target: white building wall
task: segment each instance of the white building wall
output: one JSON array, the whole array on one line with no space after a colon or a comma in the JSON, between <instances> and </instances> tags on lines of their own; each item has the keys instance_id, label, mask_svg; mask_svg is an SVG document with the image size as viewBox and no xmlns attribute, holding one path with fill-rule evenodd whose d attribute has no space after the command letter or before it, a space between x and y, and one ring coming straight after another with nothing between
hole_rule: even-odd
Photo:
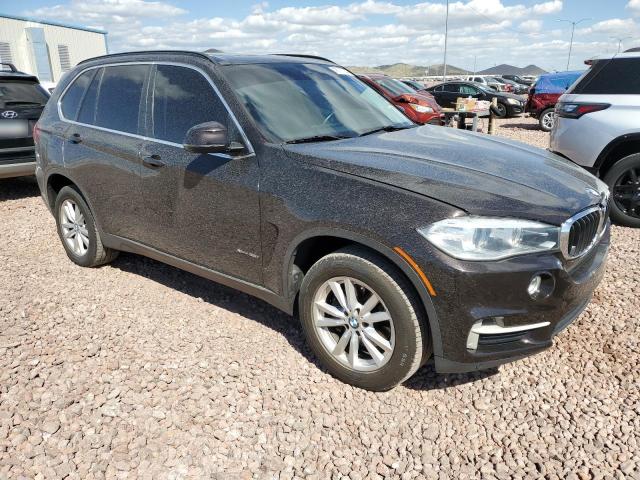
<instances>
[{"instance_id":1,"label":"white building wall","mask_svg":"<svg viewBox=\"0 0 640 480\"><path fill-rule=\"evenodd\" d=\"M101 33L31 21L27 21L4 17L0 17L0 41L9 43L13 62L18 70L37 75L37 70L31 47L25 29L31 27L43 29L49 57L54 82L58 82L63 74L59 59L58 45L68 45L71 68L84 59L106 54L107 52L106 35Z\"/></svg>"}]
</instances>

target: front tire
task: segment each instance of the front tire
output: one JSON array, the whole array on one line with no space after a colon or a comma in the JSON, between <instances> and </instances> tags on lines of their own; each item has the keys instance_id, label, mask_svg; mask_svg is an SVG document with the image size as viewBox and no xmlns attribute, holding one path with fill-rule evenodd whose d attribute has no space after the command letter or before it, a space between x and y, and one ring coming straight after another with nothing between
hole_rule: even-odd
<instances>
[{"instance_id":1,"label":"front tire","mask_svg":"<svg viewBox=\"0 0 640 480\"><path fill-rule=\"evenodd\" d=\"M506 104L499 102L498 102L495 108L495 113L496 117L501 118L506 118L508 113L508 110Z\"/></svg>"},{"instance_id":2,"label":"front tire","mask_svg":"<svg viewBox=\"0 0 640 480\"><path fill-rule=\"evenodd\" d=\"M68 257L76 264L85 267L93 267L110 262L118 255L117 251L104 247L95 223L93 215L86 202L78 190L72 186L66 186L61 189L56 198L54 210L58 234Z\"/></svg>"},{"instance_id":3,"label":"front tire","mask_svg":"<svg viewBox=\"0 0 640 480\"><path fill-rule=\"evenodd\" d=\"M423 362L423 356L430 355L430 340L420 305L408 281L394 266L381 256L359 247L347 247L322 258L311 267L303 279L299 300L301 322L308 342L315 355L331 374L342 381L361 388L374 391L389 390L413 375Z\"/></svg>"},{"instance_id":4,"label":"front tire","mask_svg":"<svg viewBox=\"0 0 640 480\"><path fill-rule=\"evenodd\" d=\"M542 130L546 132L550 132L552 130L555 123L555 112L553 108L548 108L541 113L539 117L539 125Z\"/></svg>"},{"instance_id":5,"label":"front tire","mask_svg":"<svg viewBox=\"0 0 640 480\"><path fill-rule=\"evenodd\" d=\"M610 189L612 197L610 215L613 221L617 224L624 226L636 228L640 228L640 153L636 153L628 156L618 161L606 174L603 179Z\"/></svg>"}]
</instances>

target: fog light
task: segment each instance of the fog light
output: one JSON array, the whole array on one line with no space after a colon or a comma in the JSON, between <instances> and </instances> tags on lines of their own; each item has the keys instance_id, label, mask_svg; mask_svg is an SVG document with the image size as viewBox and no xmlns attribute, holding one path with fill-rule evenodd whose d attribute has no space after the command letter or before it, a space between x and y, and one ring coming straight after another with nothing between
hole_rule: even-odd
<instances>
[{"instance_id":1,"label":"fog light","mask_svg":"<svg viewBox=\"0 0 640 480\"><path fill-rule=\"evenodd\" d=\"M545 299L551 295L555 288L555 282L554 277L549 273L545 272L533 276L527 288L527 292L532 299L537 300Z\"/></svg>"},{"instance_id":2,"label":"fog light","mask_svg":"<svg viewBox=\"0 0 640 480\"><path fill-rule=\"evenodd\" d=\"M532 279L527 289L527 292L530 296L534 298L540 295L540 288L542 284L542 277L539 275L535 275Z\"/></svg>"}]
</instances>

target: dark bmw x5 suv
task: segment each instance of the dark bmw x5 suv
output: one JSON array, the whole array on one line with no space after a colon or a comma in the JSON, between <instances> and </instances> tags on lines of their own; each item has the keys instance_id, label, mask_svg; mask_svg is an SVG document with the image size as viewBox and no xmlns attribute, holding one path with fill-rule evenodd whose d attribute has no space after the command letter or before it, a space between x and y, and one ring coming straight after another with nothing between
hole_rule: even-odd
<instances>
[{"instance_id":1,"label":"dark bmw x5 suv","mask_svg":"<svg viewBox=\"0 0 640 480\"><path fill-rule=\"evenodd\" d=\"M486 368L541 351L584 309L602 276L609 244L608 193L604 184L580 168L548 152L496 138L439 127L413 125L394 106L345 69L325 59L301 56L240 56L186 52L151 52L112 55L83 62L68 74L45 109L39 127L37 176L44 199L54 216L62 243L71 260L84 267L110 262L119 250L142 254L249 293L289 313L297 312L312 350L331 373L342 380L372 390L387 390L408 378L433 354L439 372L457 372Z\"/></svg>"}]
</instances>

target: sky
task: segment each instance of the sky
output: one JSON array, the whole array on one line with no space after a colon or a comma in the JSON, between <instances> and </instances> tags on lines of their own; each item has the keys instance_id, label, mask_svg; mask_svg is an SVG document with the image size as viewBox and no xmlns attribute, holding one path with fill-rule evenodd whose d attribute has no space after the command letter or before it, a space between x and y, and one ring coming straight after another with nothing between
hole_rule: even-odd
<instances>
[{"instance_id":1,"label":"sky","mask_svg":"<svg viewBox=\"0 0 640 480\"><path fill-rule=\"evenodd\" d=\"M332 2L321 0L288 1L200 0L177 1L167 0L22 0L10 3L4 0L0 4L0 12L100 28L108 31L109 52L169 48L202 50L210 47L233 53L301 53L321 55L348 66L372 66L402 62L418 65L442 64L443 60L446 0L415 1L405 0L347 0ZM478 71L504 62L518 66L535 64L549 71L566 70L572 24L558 20L584 21L576 25L570 69L583 69L585 59L595 55L616 52L620 38L624 49L640 45L640 0L450 0L447 64Z\"/></svg>"}]
</instances>

